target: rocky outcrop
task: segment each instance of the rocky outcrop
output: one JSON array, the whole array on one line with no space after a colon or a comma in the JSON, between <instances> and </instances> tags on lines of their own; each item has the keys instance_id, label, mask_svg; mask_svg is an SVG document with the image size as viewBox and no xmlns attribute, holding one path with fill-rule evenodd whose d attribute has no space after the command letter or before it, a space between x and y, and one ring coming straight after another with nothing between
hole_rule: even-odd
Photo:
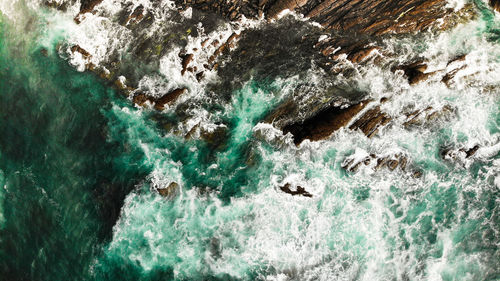
<instances>
[{"instance_id":1,"label":"rocky outcrop","mask_svg":"<svg viewBox=\"0 0 500 281\"><path fill-rule=\"evenodd\" d=\"M159 60L174 46L182 48L179 54L181 62L180 73L188 79L193 77L201 82L208 73L216 71L227 81L234 81L234 73L244 73L256 79L273 79L277 77L285 77L290 69L311 69L311 61L325 69L329 78L341 73L344 77L349 77L349 68L335 67L348 59L352 71L357 65L381 61L381 57L390 57L390 53L384 49L384 38L390 34L406 34L432 29L450 28L463 15L473 14L470 4L457 13L446 7L447 0L408 0L396 1L366 0L249 0L245 1L233 0L226 1L206 0L174 0L180 11L171 10L172 25L155 31L161 34L150 34L147 29L156 19L151 10L158 4L152 1L153 8L129 3L123 4L122 10L112 19L130 30L137 42L131 45L127 56L112 54L99 66L92 65L92 54L77 45L67 48L71 52L82 57L86 67L109 81L120 91L130 96L135 104L142 106L149 104L160 111L175 103L187 90L183 88L175 89L159 97L151 96L147 89L138 89L138 82L144 74L154 72ZM313 141L324 139L343 127L360 131L368 137L374 137L379 130L391 122L393 118L383 111L380 105L366 106L373 101L365 99L366 93L349 93L349 89L337 89L320 100L305 102L295 95L269 114L266 120L282 130L293 135L295 144L300 144L305 138ZM230 20L237 20L241 15L251 19L264 16L272 22L286 8L301 14L322 25L311 27L290 17L282 18L279 24L270 23L255 29L249 28L242 33L237 32L207 39L194 49L185 38L194 34L198 23L202 21L205 32L211 28L206 12L214 12ZM442 81L450 86L460 68L438 72L427 72L427 62L420 60L415 60L393 67L393 71L402 71L411 85L418 84L435 75L442 74ZM86 13L98 12L97 6L104 0L82 0L77 20ZM406 125L416 125L421 116L427 116L425 111L412 114ZM176 28L176 19L189 21L192 28ZM188 6L194 9L192 19L187 19L181 14ZM211 139L212 134L204 134L197 130L191 130L188 135L196 135ZM138 69L134 69L123 60L142 61ZM287 33L275 30L278 25L290 27ZM273 38L262 39L260 31ZM47 5L55 5L53 0L46 0ZM223 89L229 91L225 84L215 90ZM126 84L120 75L127 75ZM225 135L217 131L216 135ZM389 68L393 65L382 65Z\"/></svg>"},{"instance_id":2,"label":"rocky outcrop","mask_svg":"<svg viewBox=\"0 0 500 281\"><path fill-rule=\"evenodd\" d=\"M349 127L349 129L354 130L359 130L363 132L366 136L370 138L374 136L378 132L381 127L385 125L393 119L390 116L383 112L382 113L381 109L379 105L371 109L366 112Z\"/></svg>"},{"instance_id":3,"label":"rocky outcrop","mask_svg":"<svg viewBox=\"0 0 500 281\"><path fill-rule=\"evenodd\" d=\"M430 106L424 109L418 110L413 111L409 113L405 113L406 120L404 121L403 126L406 128L411 128L411 127L423 125L427 123L431 123L436 121L441 118L449 118L453 114L455 110L448 105L444 105L441 109L435 109Z\"/></svg>"},{"instance_id":4,"label":"rocky outcrop","mask_svg":"<svg viewBox=\"0 0 500 281\"><path fill-rule=\"evenodd\" d=\"M496 11L500 12L500 0L490 0L489 2L490 6L496 10Z\"/></svg>"},{"instance_id":5,"label":"rocky outcrop","mask_svg":"<svg viewBox=\"0 0 500 281\"><path fill-rule=\"evenodd\" d=\"M342 164L342 168L348 171L353 173L357 172L361 165L369 166L375 171L385 168L392 171L398 168L403 171L405 171L407 166L408 161L408 157L405 155L401 153L397 154L386 156L371 154L364 157L359 157L353 156L346 158Z\"/></svg>"},{"instance_id":6,"label":"rocky outcrop","mask_svg":"<svg viewBox=\"0 0 500 281\"><path fill-rule=\"evenodd\" d=\"M344 169L350 173L357 173L362 166L366 167L375 172L385 169L389 171L399 171L403 172L408 173L414 178L420 178L422 174L421 170L412 165L409 160L408 156L403 153L398 153L394 154L379 154L381 155L373 154L367 154L363 156L357 155L352 155L346 158L341 165L343 169Z\"/></svg>"},{"instance_id":7,"label":"rocky outcrop","mask_svg":"<svg viewBox=\"0 0 500 281\"><path fill-rule=\"evenodd\" d=\"M286 183L285 185L279 187L280 189L280 190L293 196L298 195L306 197L313 197L311 193L307 192L304 188L300 186L296 186L295 190L293 190L291 189L291 185L290 183Z\"/></svg>"},{"instance_id":8,"label":"rocky outcrop","mask_svg":"<svg viewBox=\"0 0 500 281\"><path fill-rule=\"evenodd\" d=\"M173 90L158 98L153 97L141 92L135 94L133 98L134 103L140 106L144 106L148 102L154 105L154 108L160 111L164 110L166 105L169 105L173 103L183 94L188 90L184 88L179 88L174 90Z\"/></svg>"},{"instance_id":9,"label":"rocky outcrop","mask_svg":"<svg viewBox=\"0 0 500 281\"><path fill-rule=\"evenodd\" d=\"M322 25L326 29L376 35L391 33L405 33L425 30L436 25L436 20L449 16L454 11L447 8L447 0L413 0L391 1L369 0L269 0L227 1L223 2L214 0L176 0L177 4L184 7L191 7L202 10L215 12L232 20L236 19L241 15L250 18L257 18L263 15L269 19L275 19L282 11L287 10L295 11Z\"/></svg>"},{"instance_id":10,"label":"rocky outcrop","mask_svg":"<svg viewBox=\"0 0 500 281\"><path fill-rule=\"evenodd\" d=\"M471 147L469 147L451 148L447 148L442 150L441 153L441 157L445 160L455 160L455 161L462 158L463 159L467 159L475 155L478 150L479 150L480 146L479 145L475 145Z\"/></svg>"},{"instance_id":11,"label":"rocky outcrop","mask_svg":"<svg viewBox=\"0 0 500 281\"><path fill-rule=\"evenodd\" d=\"M279 13L280 13L285 10L295 11L296 9L301 7L307 4L308 0L276 0L273 5L271 5L267 12L267 17L273 19L277 17Z\"/></svg>"},{"instance_id":12,"label":"rocky outcrop","mask_svg":"<svg viewBox=\"0 0 500 281\"><path fill-rule=\"evenodd\" d=\"M80 8L80 12L78 13L82 14L92 12L96 6L100 4L104 0L80 0L81 5Z\"/></svg>"},{"instance_id":13,"label":"rocky outcrop","mask_svg":"<svg viewBox=\"0 0 500 281\"><path fill-rule=\"evenodd\" d=\"M179 186L176 182L172 182L166 187L162 187L156 188L157 192L163 197L169 199L173 199L177 194L179 190Z\"/></svg>"},{"instance_id":14,"label":"rocky outcrop","mask_svg":"<svg viewBox=\"0 0 500 281\"><path fill-rule=\"evenodd\" d=\"M359 103L345 107L330 107L320 112L311 118L304 121L287 125L283 129L283 134L290 133L293 135L295 144L300 144L303 140L308 139L312 141L320 140L329 137L332 133L345 126L361 111L367 106L370 101L364 101Z\"/></svg>"}]
</instances>

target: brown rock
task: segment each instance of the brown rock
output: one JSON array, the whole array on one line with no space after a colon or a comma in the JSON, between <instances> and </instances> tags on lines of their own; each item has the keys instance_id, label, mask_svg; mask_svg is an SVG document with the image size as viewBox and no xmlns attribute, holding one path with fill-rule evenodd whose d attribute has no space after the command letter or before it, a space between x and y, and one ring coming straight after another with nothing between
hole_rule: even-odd
<instances>
[{"instance_id":1,"label":"brown rock","mask_svg":"<svg viewBox=\"0 0 500 281\"><path fill-rule=\"evenodd\" d=\"M312 117L302 122L290 124L284 127L283 131L285 134L289 132L294 136L294 143L298 145L304 140L307 139L315 141L327 138L335 131L345 126L362 110L363 110L370 101L368 100L346 107L348 108L336 107L331 107L324 110Z\"/></svg>"},{"instance_id":2,"label":"brown rock","mask_svg":"<svg viewBox=\"0 0 500 281\"><path fill-rule=\"evenodd\" d=\"M172 91L157 99L153 97L149 96L144 93L140 92L135 94L133 98L132 97L133 102L139 106L144 106L144 104L148 101L153 104L154 104L154 108L161 111L165 109L165 105L170 104L171 104L177 100L179 96L183 94L188 90L184 88L180 88Z\"/></svg>"},{"instance_id":3,"label":"brown rock","mask_svg":"<svg viewBox=\"0 0 500 281\"><path fill-rule=\"evenodd\" d=\"M155 100L155 109L160 110L160 111L164 109L166 104L171 104L176 101L179 97L187 91L187 89L185 88L180 88L172 91L163 96L162 97Z\"/></svg>"},{"instance_id":4,"label":"brown rock","mask_svg":"<svg viewBox=\"0 0 500 281\"><path fill-rule=\"evenodd\" d=\"M164 197L169 199L173 199L177 194L179 189L179 185L177 184L178 183L172 182L165 188L158 188L156 189L160 195Z\"/></svg>"},{"instance_id":5,"label":"brown rock","mask_svg":"<svg viewBox=\"0 0 500 281\"><path fill-rule=\"evenodd\" d=\"M489 2L490 6L496 10L496 11L500 12L500 0L490 0Z\"/></svg>"},{"instance_id":6,"label":"brown rock","mask_svg":"<svg viewBox=\"0 0 500 281\"><path fill-rule=\"evenodd\" d=\"M267 15L269 19L273 19L277 17L279 13L287 9L293 12L296 8L304 6L308 1L309 0L277 0L270 8Z\"/></svg>"},{"instance_id":7,"label":"brown rock","mask_svg":"<svg viewBox=\"0 0 500 281\"><path fill-rule=\"evenodd\" d=\"M81 0L81 3L80 10L79 14L82 14L90 12L99 4L104 1L102 0Z\"/></svg>"},{"instance_id":8,"label":"brown rock","mask_svg":"<svg viewBox=\"0 0 500 281\"><path fill-rule=\"evenodd\" d=\"M84 58L88 58L91 57L90 53L84 49L82 48L78 45L75 45L71 47L71 52L73 53L77 52L81 54Z\"/></svg>"},{"instance_id":9,"label":"brown rock","mask_svg":"<svg viewBox=\"0 0 500 281\"><path fill-rule=\"evenodd\" d=\"M466 158L468 158L474 155L478 150L479 149L479 145L475 145L474 147L470 149L465 151L466 155Z\"/></svg>"},{"instance_id":10,"label":"brown rock","mask_svg":"<svg viewBox=\"0 0 500 281\"><path fill-rule=\"evenodd\" d=\"M407 77L410 84L411 85L413 85L421 82L427 80L430 76L434 74L436 72L432 72L426 73L425 72L427 68L427 64L422 61L419 61L406 65L399 66L395 68L393 68L393 72L395 70L403 70L403 71Z\"/></svg>"},{"instance_id":11,"label":"brown rock","mask_svg":"<svg viewBox=\"0 0 500 281\"><path fill-rule=\"evenodd\" d=\"M129 16L126 21L126 24L135 23L139 23L144 17L144 7L141 3L141 5L137 6L134 10Z\"/></svg>"},{"instance_id":12,"label":"brown rock","mask_svg":"<svg viewBox=\"0 0 500 281\"><path fill-rule=\"evenodd\" d=\"M387 166L391 171L396 169L399 163L398 160L392 159L386 162L388 163L386 164Z\"/></svg>"},{"instance_id":13,"label":"brown rock","mask_svg":"<svg viewBox=\"0 0 500 281\"><path fill-rule=\"evenodd\" d=\"M143 93L138 93L134 95L133 99L133 103L138 104L136 105L142 106L148 101L150 101L152 103L155 101L150 97Z\"/></svg>"},{"instance_id":14,"label":"brown rock","mask_svg":"<svg viewBox=\"0 0 500 281\"><path fill-rule=\"evenodd\" d=\"M369 56L371 55L374 50L378 49L378 47L372 46L373 47L362 48L364 49L354 51L349 54L347 58L349 60L355 63L359 63L363 61Z\"/></svg>"},{"instance_id":15,"label":"brown rock","mask_svg":"<svg viewBox=\"0 0 500 281\"><path fill-rule=\"evenodd\" d=\"M354 130L361 130L366 136L370 138L378 132L379 128L387 124L387 123L393 119L385 113L381 112L380 107L381 106L377 106L371 109L366 112L348 128Z\"/></svg>"},{"instance_id":16,"label":"brown rock","mask_svg":"<svg viewBox=\"0 0 500 281\"><path fill-rule=\"evenodd\" d=\"M190 62L193 60L194 56L193 54L186 54L184 55L180 55L180 56L182 59L182 68L181 75L184 75Z\"/></svg>"}]
</instances>

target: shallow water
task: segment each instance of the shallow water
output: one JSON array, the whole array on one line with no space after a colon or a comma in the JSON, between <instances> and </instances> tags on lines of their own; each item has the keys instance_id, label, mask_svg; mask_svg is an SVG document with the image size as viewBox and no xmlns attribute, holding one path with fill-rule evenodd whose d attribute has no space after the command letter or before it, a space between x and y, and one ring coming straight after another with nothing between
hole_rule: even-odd
<instances>
[{"instance_id":1,"label":"shallow water","mask_svg":"<svg viewBox=\"0 0 500 281\"><path fill-rule=\"evenodd\" d=\"M478 19L443 34L430 34L409 38L388 38L386 43L402 61L418 53L431 61L431 68L442 69L452 57L466 53L466 68L458 73L451 88L435 79L411 87L402 75L374 66L358 66L354 76L326 82L322 70L312 65L294 72L288 68L281 76L274 72L244 72L237 83L205 84L173 75L178 49L174 48L160 59L156 75L146 74L140 81L152 91L182 85L190 87L188 121L182 120L175 106L160 114L151 109L138 108L92 74L78 71L78 64L58 53L58 43L115 36L121 29L107 30L98 25L99 14L75 28L70 14L45 10L28 1L15 1L16 10L1 0L0 83L0 240L0 277L7 280L500 280L500 201L500 87L499 17L478 0L482 13ZM284 99L302 88L327 87L335 83L349 86L374 98L391 97L381 107L395 119L373 139L343 128L326 141L304 143L296 148L291 137L260 121ZM347 157L362 159L371 153L389 156L400 153L408 156L410 169L390 171L362 165L356 173L347 172L341 167ZM437 109L445 105L453 107L453 114L413 128L405 128L401 113L430 106ZM185 138L169 128L173 122L177 131L188 132L196 125L207 128L228 127L222 144L207 143L199 138ZM440 154L447 147L471 147L478 143L481 147L473 158L443 159ZM314 197L289 196L278 188L286 183L305 187ZM173 181L180 185L174 199L162 198L154 189L167 186ZM127 50L120 42L102 40L94 46ZM223 26L215 31L229 36L232 27ZM106 1L108 14L113 12L113 1ZM412 177L413 171L422 171L422 178ZM225 79L212 73L213 82ZM256 22L250 28L261 28ZM201 39L191 39L197 45Z\"/></svg>"}]
</instances>

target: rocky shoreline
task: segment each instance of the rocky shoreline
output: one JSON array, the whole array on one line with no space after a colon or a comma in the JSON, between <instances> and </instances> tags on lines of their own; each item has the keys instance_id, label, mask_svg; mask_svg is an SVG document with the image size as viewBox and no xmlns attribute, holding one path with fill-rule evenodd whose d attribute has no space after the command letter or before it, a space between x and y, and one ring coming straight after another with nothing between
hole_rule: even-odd
<instances>
[{"instance_id":1,"label":"rocky shoreline","mask_svg":"<svg viewBox=\"0 0 500 281\"><path fill-rule=\"evenodd\" d=\"M448 87L452 87L455 74L465 67L466 53L450 60L445 69L428 71L428 63L416 54L411 60L401 63L390 59L398 55L385 47L384 39L396 36L403 37L426 32L437 33L473 19L479 14L477 8L471 3L458 7L450 7L448 1L440 0L369 1L327 0L251 0L247 1L175 0L176 8L169 16L181 18L184 13L190 13L189 19L183 27L193 26L186 31L196 37L195 27L200 24L208 31L213 30L216 21L238 24L248 19L260 22L260 26L271 26L281 18L286 10L292 11L302 19L290 19L289 28L296 29L296 37L283 37L282 41L289 46L293 43L299 47L288 55L278 46L261 56L251 53L252 48L267 50L266 42L259 40L259 33L251 28L238 28L224 36L203 39L198 47L190 47L185 35L173 33L159 34L160 28L152 37L148 30L157 20L152 10L158 3L152 1L152 7L125 5L116 18L109 18L130 31L135 41L130 50L133 62L139 60L148 68L153 68L171 46L181 46L177 59L181 62L178 70L180 77L192 77L193 83L204 83L206 73L218 73L223 79L222 85L207 84L208 89L220 87L230 89L234 80L231 76L238 70L243 77L252 71L253 75L259 75L259 64L263 78L286 74L286 68L273 69L274 62L284 65L295 63L289 69L304 67L297 58L305 57L323 69L327 77L348 76L356 67L373 64L403 74L411 87L429 79L438 79ZM293 136L296 146L305 140L316 141L328 138L335 132L343 128L354 131L360 131L370 138L394 122L403 122L405 128L422 125L453 114L453 109L448 107L416 109L412 112L402 112L397 116L384 111L382 104L390 102L391 96L372 101L366 93L341 88L329 88L334 93L325 99L310 102L311 96L298 94L288 97L262 120ZM180 86L166 90L161 96L154 96L138 84L143 70L131 70L121 55L110 55L108 60L96 66L92 61L93 53L78 45L71 45L61 51L81 58L85 63L85 69L94 72L106 80L138 106L149 107L162 112L167 106L189 107L189 98L179 104L179 100L191 91L188 87ZM178 132L188 138L195 136L215 142L220 141L226 134L223 126L216 130L206 130L195 125L187 133ZM75 23L81 23L89 13L99 13L98 9L103 0L81 0L79 12L75 17ZM48 0L44 3L50 8L65 9L76 1L58 2ZM500 1L490 0L490 6L500 11ZM351 162L345 169L353 170ZM184 121L189 120L190 116L185 116ZM308 103L313 106L304 107Z\"/></svg>"}]
</instances>

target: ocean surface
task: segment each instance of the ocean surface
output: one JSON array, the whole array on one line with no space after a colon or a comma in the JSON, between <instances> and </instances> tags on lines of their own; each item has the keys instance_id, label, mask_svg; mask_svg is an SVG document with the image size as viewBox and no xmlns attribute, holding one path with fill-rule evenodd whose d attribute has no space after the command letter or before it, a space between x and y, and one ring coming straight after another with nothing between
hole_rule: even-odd
<instances>
[{"instance_id":1,"label":"ocean surface","mask_svg":"<svg viewBox=\"0 0 500 281\"><path fill-rule=\"evenodd\" d=\"M500 16L481 1L473 2L479 11L477 18L445 32L386 38L386 43L397 56L391 59L402 62L416 54L430 61L430 71L447 68L449 59L466 53L465 66L456 75L450 88L436 78L411 86L402 75L374 64L355 66L355 76L332 81L298 48L293 52L295 65L276 60L268 73L251 64L230 75L231 85L215 72L207 74L207 82L197 83L178 74L179 49L173 46L157 62L155 71L141 74L140 84L153 92L179 85L189 88L187 118L183 119L173 105L160 112L135 105L126 97L61 50L61 46L74 42L92 51L97 64L114 50L126 51L131 37L97 14L76 25L73 10L57 11L30 0L0 0L0 280L393 280L500 280ZM326 88L339 82L374 99L391 97L382 107L394 120L371 139L358 131L341 129L326 140L295 145L292 136L260 121L298 89ZM373 165L361 165L354 173L342 168L348 159L363 159L371 154L386 156L405 155L412 169L374 169ZM303 24L302 19L291 16L270 26L250 21L243 27L272 41L279 32L302 32L285 21ZM451 108L451 114L408 129L400 112L428 108ZM198 137L183 137L197 124L211 128L223 125L228 133L215 145ZM312 197L292 196L279 190L286 183L306 188ZM446 149L470 148L480 146L472 158L458 151L454 157L442 157ZM155 189L178 183L178 190L172 198L163 198ZM230 34L235 27L219 22L210 34ZM104 12L112 15L120 1L105 1ZM199 44L200 38L187 37L190 44ZM138 67L144 63L138 60L127 62ZM162 31L174 25L165 20Z\"/></svg>"}]
</instances>

